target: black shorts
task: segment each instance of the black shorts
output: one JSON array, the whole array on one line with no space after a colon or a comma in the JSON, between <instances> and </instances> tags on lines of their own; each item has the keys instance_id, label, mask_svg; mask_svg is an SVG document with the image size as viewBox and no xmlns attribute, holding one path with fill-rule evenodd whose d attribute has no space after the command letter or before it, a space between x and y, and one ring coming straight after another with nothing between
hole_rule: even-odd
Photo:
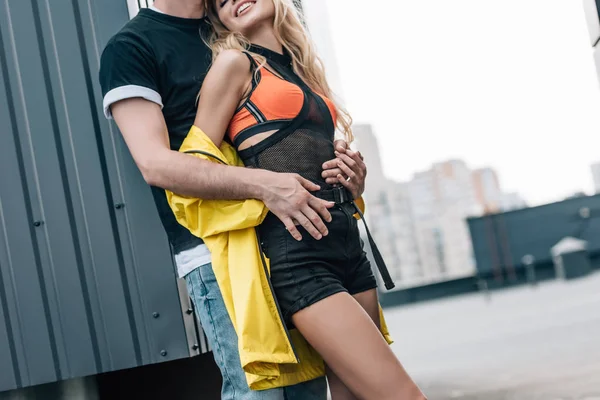
<instances>
[{"instance_id":1,"label":"black shorts","mask_svg":"<svg viewBox=\"0 0 600 400\"><path fill-rule=\"evenodd\" d=\"M363 242L359 235L358 222L353 215L355 209L351 203L336 204L331 210L332 221L326 225L330 234L317 241L302 227L298 227L303 237L302 241L297 241L293 238L279 219L270 213L258 230L263 251L270 260L271 282L285 321L289 326L293 314L327 297L340 292L347 292L352 295L376 288L377 284L369 261L363 249Z\"/></svg>"}]
</instances>

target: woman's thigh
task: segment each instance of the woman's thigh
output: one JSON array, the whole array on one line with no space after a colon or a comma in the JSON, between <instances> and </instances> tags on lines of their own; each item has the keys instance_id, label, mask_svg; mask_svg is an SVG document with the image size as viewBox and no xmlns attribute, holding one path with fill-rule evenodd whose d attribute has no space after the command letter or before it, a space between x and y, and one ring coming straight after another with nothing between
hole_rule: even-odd
<instances>
[{"instance_id":1,"label":"woman's thigh","mask_svg":"<svg viewBox=\"0 0 600 400\"><path fill-rule=\"evenodd\" d=\"M369 316L379 330L381 325L380 323L379 304L377 291L376 289L372 289L363 292L354 294L353 297L361 306Z\"/></svg>"},{"instance_id":2,"label":"woman's thigh","mask_svg":"<svg viewBox=\"0 0 600 400\"><path fill-rule=\"evenodd\" d=\"M329 367L357 397L368 400L407 399L423 399L420 391L408 375L384 338L371 317L353 297L347 293L338 293L316 303L292 315L292 321L308 341L322 356Z\"/></svg>"}]
</instances>

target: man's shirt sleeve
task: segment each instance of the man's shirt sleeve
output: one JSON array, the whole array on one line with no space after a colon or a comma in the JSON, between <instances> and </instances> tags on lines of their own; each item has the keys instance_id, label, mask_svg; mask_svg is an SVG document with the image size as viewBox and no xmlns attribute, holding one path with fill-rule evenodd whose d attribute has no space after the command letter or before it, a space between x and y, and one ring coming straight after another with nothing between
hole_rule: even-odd
<instances>
[{"instance_id":1,"label":"man's shirt sleeve","mask_svg":"<svg viewBox=\"0 0 600 400\"><path fill-rule=\"evenodd\" d=\"M156 59L149 48L142 43L137 43L133 38L113 38L104 50L101 57L99 78L103 96L103 107L106 118L112 118L110 106L121 100L138 97L151 101L163 107L162 99L158 87L158 80L159 76Z\"/></svg>"}]
</instances>

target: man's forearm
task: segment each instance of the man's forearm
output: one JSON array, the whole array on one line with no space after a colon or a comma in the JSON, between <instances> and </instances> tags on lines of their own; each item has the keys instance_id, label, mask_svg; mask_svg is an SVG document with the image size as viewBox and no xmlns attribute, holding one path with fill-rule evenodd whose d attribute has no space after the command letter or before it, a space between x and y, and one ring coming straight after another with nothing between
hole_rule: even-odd
<instances>
[{"instance_id":1,"label":"man's forearm","mask_svg":"<svg viewBox=\"0 0 600 400\"><path fill-rule=\"evenodd\" d=\"M272 173L268 171L238 167L228 166L198 158L190 155L172 151L165 151L153 158L150 166L139 166L146 181L150 185L166 189L181 195L206 199L226 199L230 200L256 198L262 199L263 189L265 184Z\"/></svg>"}]
</instances>

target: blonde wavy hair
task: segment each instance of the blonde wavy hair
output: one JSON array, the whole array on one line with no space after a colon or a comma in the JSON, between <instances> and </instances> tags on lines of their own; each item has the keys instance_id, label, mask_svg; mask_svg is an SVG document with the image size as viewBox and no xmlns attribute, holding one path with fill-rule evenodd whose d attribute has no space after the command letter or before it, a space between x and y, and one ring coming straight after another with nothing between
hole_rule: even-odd
<instances>
[{"instance_id":1,"label":"blonde wavy hair","mask_svg":"<svg viewBox=\"0 0 600 400\"><path fill-rule=\"evenodd\" d=\"M312 90L327 97L334 103L337 113L336 127L344 136L349 145L354 139L351 127L352 119L349 113L335 100L331 89L327 81L323 62L317 54L315 47L300 17L297 9L291 0L272 0L275 6L274 29L276 37L291 57L293 70ZM213 53L213 61L223 50L234 49L242 51L248 51L250 43L244 36L239 33L229 31L222 23L219 18L215 0L204 0L207 16L213 28L211 34L206 40ZM266 59L258 54L253 54L260 62L259 68L266 64Z\"/></svg>"}]
</instances>

